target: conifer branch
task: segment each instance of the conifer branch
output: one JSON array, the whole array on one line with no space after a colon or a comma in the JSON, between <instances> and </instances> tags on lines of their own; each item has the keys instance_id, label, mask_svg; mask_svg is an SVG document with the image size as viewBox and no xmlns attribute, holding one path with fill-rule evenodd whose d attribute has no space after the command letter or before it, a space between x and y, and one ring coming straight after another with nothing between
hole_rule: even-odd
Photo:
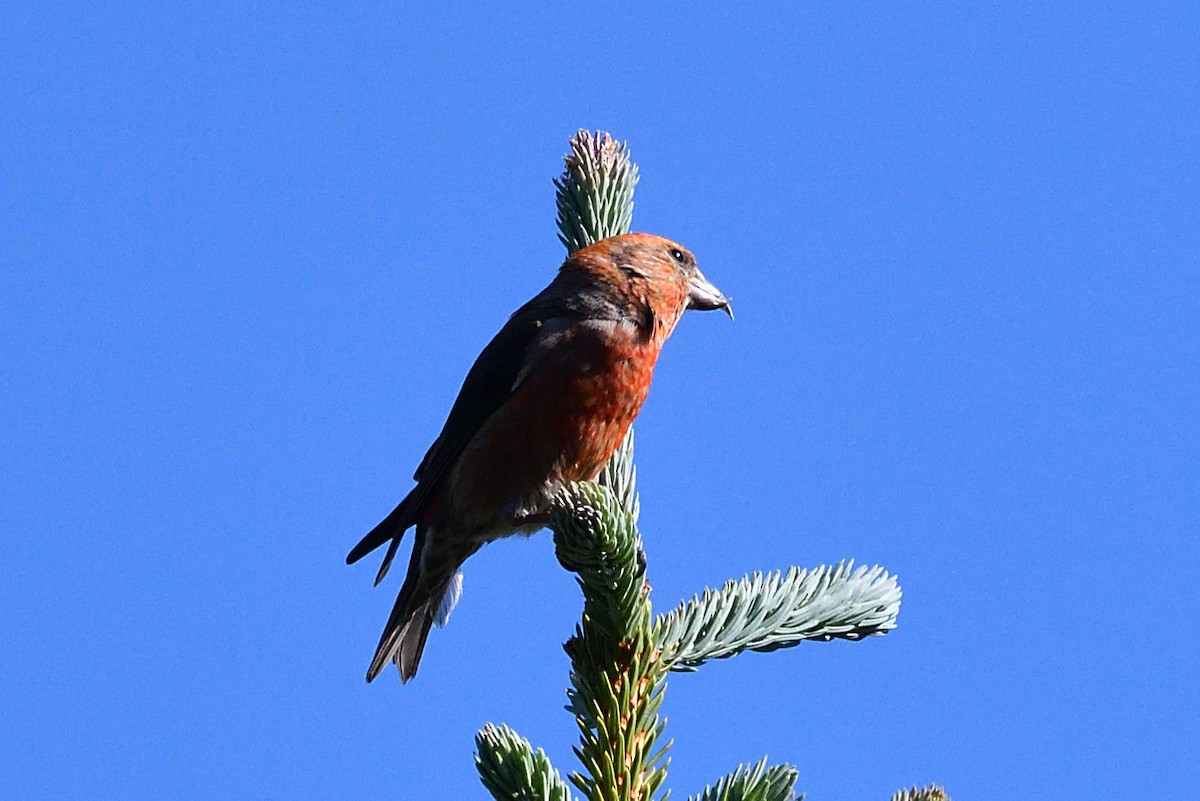
<instances>
[{"instance_id":1,"label":"conifer branch","mask_svg":"<svg viewBox=\"0 0 1200 801\"><path fill-rule=\"evenodd\" d=\"M595 134L580 129L570 140L571 153L564 157L565 170L555 181L559 238L570 254L603 239L629 232L632 218L634 190L639 179L637 167L631 160L625 143L618 142L605 132L598 130Z\"/></svg>"},{"instance_id":2,"label":"conifer branch","mask_svg":"<svg viewBox=\"0 0 1200 801\"><path fill-rule=\"evenodd\" d=\"M944 788L936 785L930 785L923 788L912 787L911 789L903 789L897 792L892 796L891 801L950 801L949 796L946 795Z\"/></svg>"},{"instance_id":3,"label":"conifer branch","mask_svg":"<svg viewBox=\"0 0 1200 801\"><path fill-rule=\"evenodd\" d=\"M546 754L540 748L535 752L529 742L505 725L498 727L488 723L476 736L476 765L483 783L496 801L574 801L569 786L552 766Z\"/></svg>"},{"instance_id":4,"label":"conifer branch","mask_svg":"<svg viewBox=\"0 0 1200 801\"><path fill-rule=\"evenodd\" d=\"M641 538L631 515L625 512L611 490L591 481L570 485L559 495L551 508L551 526L554 531L557 558L566 569L577 574L577 580L583 590L585 603L581 633L592 636L607 644L617 645L640 630L649 629L650 607L647 599L643 564L639 564L638 554L641 549Z\"/></svg>"},{"instance_id":5,"label":"conifer branch","mask_svg":"<svg viewBox=\"0 0 1200 801\"><path fill-rule=\"evenodd\" d=\"M595 482L606 487L611 491L621 508L632 520L635 526L640 514L640 504L636 488L636 468L633 461L634 435L631 427L622 442Z\"/></svg>"},{"instance_id":6,"label":"conifer branch","mask_svg":"<svg viewBox=\"0 0 1200 801\"><path fill-rule=\"evenodd\" d=\"M879 567L853 569L853 562L843 562L832 568L823 565L811 571L793 567L785 573L755 574L727 583L719 590L708 589L665 615L659 615L655 623L655 637L665 661L675 671L689 671L708 660L729 657L746 650L767 651L794 646L805 640L856 639L885 633L895 627L902 593L894 577Z\"/></svg>"},{"instance_id":7,"label":"conifer branch","mask_svg":"<svg viewBox=\"0 0 1200 801\"><path fill-rule=\"evenodd\" d=\"M638 532L631 515L624 511L612 491L592 482L571 485L558 496L550 511L557 555L562 566L576 574L585 598L582 622L565 647L571 661L569 704L580 728L581 742L576 751L587 773L572 775L572 780L590 801L611 801L653 798L665 778L665 752L654 748L665 723L659 716L666 672L651 635L651 611Z\"/></svg>"},{"instance_id":8,"label":"conifer branch","mask_svg":"<svg viewBox=\"0 0 1200 801\"><path fill-rule=\"evenodd\" d=\"M731 774L720 780L717 785L708 787L698 795L690 797L689 801L792 801L797 798L794 794L794 785L798 775L796 768L790 765L778 765L767 768L765 757L753 766L741 766Z\"/></svg>"}]
</instances>

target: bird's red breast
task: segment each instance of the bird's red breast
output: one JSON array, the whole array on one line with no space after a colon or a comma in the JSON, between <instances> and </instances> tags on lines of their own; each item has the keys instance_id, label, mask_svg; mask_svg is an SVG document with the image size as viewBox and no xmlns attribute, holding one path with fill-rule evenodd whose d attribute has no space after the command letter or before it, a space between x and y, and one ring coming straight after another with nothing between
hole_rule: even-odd
<instances>
[{"instance_id":1,"label":"bird's red breast","mask_svg":"<svg viewBox=\"0 0 1200 801\"><path fill-rule=\"evenodd\" d=\"M487 420L464 450L446 485L449 511L465 530L485 530L517 517L542 511L552 493L568 482L594 478L615 451L647 397L660 343L629 325L620 323L599 325L586 323L563 330L560 341L542 357L537 369L521 380L508 403Z\"/></svg>"}]
</instances>

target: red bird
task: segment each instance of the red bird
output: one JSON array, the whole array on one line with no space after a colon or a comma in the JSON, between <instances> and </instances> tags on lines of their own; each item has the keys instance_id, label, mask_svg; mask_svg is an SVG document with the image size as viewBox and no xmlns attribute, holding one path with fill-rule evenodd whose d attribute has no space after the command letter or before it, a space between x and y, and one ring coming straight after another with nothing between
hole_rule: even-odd
<instances>
[{"instance_id":1,"label":"red bird","mask_svg":"<svg viewBox=\"0 0 1200 801\"><path fill-rule=\"evenodd\" d=\"M658 236L636 233L609 238L577 252L563 263L553 282L514 314L473 363L441 432L415 472L416 487L346 556L349 565L390 540L375 584L386 575L405 530L416 525L416 540L406 577L366 677L371 682L391 660L405 683L415 675L431 625L444 622L460 591L460 565L485 543L517 533L529 534L545 526L550 500L565 483L595 478L617 448L645 401L659 352L686 309L723 309L732 316L728 299L700 273L692 254L678 244Z\"/></svg>"}]
</instances>

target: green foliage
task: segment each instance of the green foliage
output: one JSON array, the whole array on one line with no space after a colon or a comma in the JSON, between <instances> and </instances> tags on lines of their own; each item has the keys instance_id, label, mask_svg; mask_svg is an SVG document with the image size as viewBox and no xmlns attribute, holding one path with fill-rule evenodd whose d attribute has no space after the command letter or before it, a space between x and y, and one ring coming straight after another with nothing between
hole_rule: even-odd
<instances>
[{"instance_id":1,"label":"green foliage","mask_svg":"<svg viewBox=\"0 0 1200 801\"><path fill-rule=\"evenodd\" d=\"M606 238L630 232L633 207L633 193L639 178L637 167L629 157L627 147L604 132L592 133L580 130L570 141L571 152L564 158L565 172L555 180L559 238L570 253Z\"/></svg>"},{"instance_id":2,"label":"green foliage","mask_svg":"<svg viewBox=\"0 0 1200 801\"><path fill-rule=\"evenodd\" d=\"M623 510L632 520L635 527L640 514L640 505L636 488L636 470L633 460L634 433L631 427L625 438L599 476L596 483L609 489Z\"/></svg>"},{"instance_id":3,"label":"green foliage","mask_svg":"<svg viewBox=\"0 0 1200 801\"><path fill-rule=\"evenodd\" d=\"M894 629L901 597L896 580L880 567L855 569L851 563L764 575L756 573L696 596L665 615L654 616L646 580L646 561L638 526L632 430L597 481L570 485L559 494L549 511L559 563L575 574L584 597L582 620L565 646L571 662L567 709L575 716L581 739L575 750L583 768L569 779L588 801L650 801L670 795L664 790L670 742L658 745L666 724L660 711L669 671L692 671L705 662L749 651L770 651L808 640L859 639ZM572 139L564 173L556 180L559 236L570 252L629 230L637 173L625 146L605 134L580 131ZM541 751L509 729L489 724L478 735L476 761L483 783L495 799L570 800L570 788ZM752 766L743 766L692 798L698 801L792 801L797 772L791 765L767 766L765 759ZM935 795L898 796L895 801L934 801Z\"/></svg>"},{"instance_id":4,"label":"green foliage","mask_svg":"<svg viewBox=\"0 0 1200 801\"><path fill-rule=\"evenodd\" d=\"M584 595L584 614L575 634L565 645L571 660L569 710L575 715L582 737L576 752L587 771L572 775L572 781L591 801L653 798L666 776L665 752L654 747L665 724L658 714L665 685L666 666L659 657L651 632L651 611L640 552L640 536L632 516L623 509L611 489L591 482L568 486L555 501L551 513L556 552L563 567L576 573Z\"/></svg>"},{"instance_id":5,"label":"green foliage","mask_svg":"<svg viewBox=\"0 0 1200 801\"><path fill-rule=\"evenodd\" d=\"M892 797L891 801L950 801L943 788L935 785L931 785L919 789L915 786L910 789L903 789L895 793Z\"/></svg>"},{"instance_id":6,"label":"green foliage","mask_svg":"<svg viewBox=\"0 0 1200 801\"><path fill-rule=\"evenodd\" d=\"M794 785L799 773L792 765L766 766L766 757L752 766L741 766L731 774L698 795L690 798L696 801L792 801L797 798L794 793Z\"/></svg>"},{"instance_id":7,"label":"green foliage","mask_svg":"<svg viewBox=\"0 0 1200 801\"><path fill-rule=\"evenodd\" d=\"M512 801L572 801L570 787L553 768L541 748L534 752L529 742L506 726L497 727L489 724L476 735L476 765L483 783L496 799L508 799Z\"/></svg>"},{"instance_id":8,"label":"green foliage","mask_svg":"<svg viewBox=\"0 0 1200 801\"><path fill-rule=\"evenodd\" d=\"M556 556L563 567L576 574L585 598L582 630L605 643L617 644L634 632L649 629L651 608L645 592L644 568L638 555L642 550L640 535L632 516L626 513L611 489L591 482L573 485L560 494L551 510L552 527L555 532Z\"/></svg>"},{"instance_id":9,"label":"green foliage","mask_svg":"<svg viewBox=\"0 0 1200 801\"><path fill-rule=\"evenodd\" d=\"M755 573L736 581L728 581L721 590L709 589L654 621L655 638L672 670L691 671L707 660L724 658L746 651L770 651L793 646L805 640L827 641L836 638L852 640L885 633L895 626L901 593L895 579L880 567L853 569L853 562L843 562L833 568L822 566L810 571L794 567L782 575Z\"/></svg>"}]
</instances>

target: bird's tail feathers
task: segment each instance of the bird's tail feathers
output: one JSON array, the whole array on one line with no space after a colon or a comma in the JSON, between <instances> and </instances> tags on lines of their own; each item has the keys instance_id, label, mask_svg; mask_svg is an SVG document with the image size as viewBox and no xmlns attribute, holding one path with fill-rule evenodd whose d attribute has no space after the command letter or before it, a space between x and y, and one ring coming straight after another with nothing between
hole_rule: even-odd
<instances>
[{"instance_id":1,"label":"bird's tail feathers","mask_svg":"<svg viewBox=\"0 0 1200 801\"><path fill-rule=\"evenodd\" d=\"M389 620L367 673L367 681L371 682L380 674L389 662L396 663L402 682L406 682L415 676L424 647L434 619L436 600L428 598L418 604L406 603L403 595L398 601Z\"/></svg>"},{"instance_id":2,"label":"bird's tail feathers","mask_svg":"<svg viewBox=\"0 0 1200 801\"><path fill-rule=\"evenodd\" d=\"M409 496L403 501L365 536L349 553L346 558L346 564L353 564L386 542L391 540L375 579L376 586L381 582L389 570L404 533L413 523Z\"/></svg>"},{"instance_id":3,"label":"bird's tail feathers","mask_svg":"<svg viewBox=\"0 0 1200 801\"><path fill-rule=\"evenodd\" d=\"M421 564L422 536L420 531L408 574L385 627L373 659L367 673L367 682L373 681L390 661L397 665L402 682L406 682L415 676L431 626L444 625L454 604L461 593L462 579L456 565L451 564L448 576L440 570L434 570L440 575L431 575Z\"/></svg>"}]
</instances>

